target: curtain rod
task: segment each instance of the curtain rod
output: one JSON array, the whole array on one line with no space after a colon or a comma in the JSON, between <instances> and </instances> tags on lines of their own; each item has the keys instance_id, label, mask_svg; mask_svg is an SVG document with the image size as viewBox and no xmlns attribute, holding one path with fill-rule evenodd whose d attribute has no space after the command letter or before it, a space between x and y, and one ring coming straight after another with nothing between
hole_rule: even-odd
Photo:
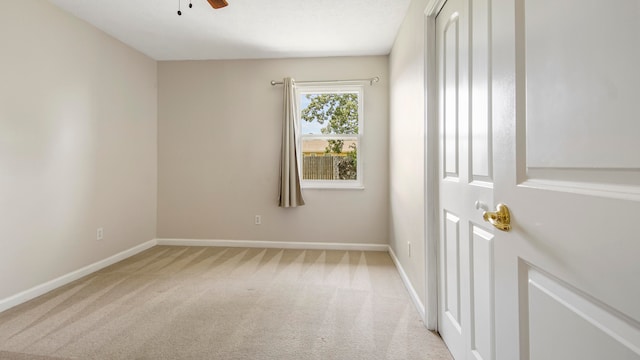
<instances>
[{"instance_id":1,"label":"curtain rod","mask_svg":"<svg viewBox=\"0 0 640 360\"><path fill-rule=\"evenodd\" d=\"M378 76L370 78L364 79L342 80L333 80L311 81L295 81L295 83L300 84L316 84L339 83L354 83L369 82L371 86L375 83L379 82L380 78ZM270 82L272 86L278 85L282 85L284 81L277 81L273 80Z\"/></svg>"}]
</instances>

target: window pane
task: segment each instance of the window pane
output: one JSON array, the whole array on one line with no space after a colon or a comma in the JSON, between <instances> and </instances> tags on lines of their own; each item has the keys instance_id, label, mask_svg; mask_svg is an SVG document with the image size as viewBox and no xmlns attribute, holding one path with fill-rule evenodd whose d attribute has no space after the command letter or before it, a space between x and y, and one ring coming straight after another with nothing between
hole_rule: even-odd
<instances>
[{"instance_id":1,"label":"window pane","mask_svg":"<svg viewBox=\"0 0 640 360\"><path fill-rule=\"evenodd\" d=\"M302 138L302 166L303 180L357 180L357 138L339 139L316 139L318 138L306 139Z\"/></svg>"},{"instance_id":2,"label":"window pane","mask_svg":"<svg viewBox=\"0 0 640 360\"><path fill-rule=\"evenodd\" d=\"M358 134L358 123L359 119L358 108L358 93L307 93L300 96L301 122L301 134L323 134L327 135L334 134Z\"/></svg>"}]
</instances>

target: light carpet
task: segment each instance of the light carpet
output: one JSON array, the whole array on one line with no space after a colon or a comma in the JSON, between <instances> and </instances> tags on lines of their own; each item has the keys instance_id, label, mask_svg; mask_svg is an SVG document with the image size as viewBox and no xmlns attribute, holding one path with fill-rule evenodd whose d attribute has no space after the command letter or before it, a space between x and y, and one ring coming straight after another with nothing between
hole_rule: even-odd
<instances>
[{"instance_id":1,"label":"light carpet","mask_svg":"<svg viewBox=\"0 0 640 360\"><path fill-rule=\"evenodd\" d=\"M0 314L0 359L25 359L42 360L65 359L279 359L422 359L429 360L452 359L438 335L425 329L388 254L380 252L158 246L125 260Z\"/></svg>"}]
</instances>

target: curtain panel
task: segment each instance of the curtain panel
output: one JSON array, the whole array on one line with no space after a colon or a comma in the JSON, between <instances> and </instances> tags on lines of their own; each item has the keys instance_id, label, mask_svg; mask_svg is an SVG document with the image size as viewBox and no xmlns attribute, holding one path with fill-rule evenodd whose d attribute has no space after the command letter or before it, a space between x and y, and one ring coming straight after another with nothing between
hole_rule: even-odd
<instances>
[{"instance_id":1,"label":"curtain panel","mask_svg":"<svg viewBox=\"0 0 640 360\"><path fill-rule=\"evenodd\" d=\"M297 148L298 141L297 136L297 103L295 97L294 80L288 77L283 80L284 96L282 138L280 170L279 206L286 208L301 206L305 204L301 193L300 180L297 156L298 149Z\"/></svg>"}]
</instances>

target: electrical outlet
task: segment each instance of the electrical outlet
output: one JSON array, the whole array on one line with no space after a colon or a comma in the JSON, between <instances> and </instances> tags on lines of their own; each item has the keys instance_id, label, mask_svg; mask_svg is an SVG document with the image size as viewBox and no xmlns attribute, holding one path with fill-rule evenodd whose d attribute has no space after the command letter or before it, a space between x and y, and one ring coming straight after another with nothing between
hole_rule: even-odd
<instances>
[{"instance_id":1,"label":"electrical outlet","mask_svg":"<svg viewBox=\"0 0 640 360\"><path fill-rule=\"evenodd\" d=\"M255 225L261 225L261 215L255 215Z\"/></svg>"},{"instance_id":2,"label":"electrical outlet","mask_svg":"<svg viewBox=\"0 0 640 360\"><path fill-rule=\"evenodd\" d=\"M103 240L104 234L103 228L98 228L97 231L97 240Z\"/></svg>"},{"instance_id":3,"label":"electrical outlet","mask_svg":"<svg viewBox=\"0 0 640 360\"><path fill-rule=\"evenodd\" d=\"M411 242L409 242L407 243L408 247L408 256L411 257L411 249L412 251L411 246Z\"/></svg>"}]
</instances>

